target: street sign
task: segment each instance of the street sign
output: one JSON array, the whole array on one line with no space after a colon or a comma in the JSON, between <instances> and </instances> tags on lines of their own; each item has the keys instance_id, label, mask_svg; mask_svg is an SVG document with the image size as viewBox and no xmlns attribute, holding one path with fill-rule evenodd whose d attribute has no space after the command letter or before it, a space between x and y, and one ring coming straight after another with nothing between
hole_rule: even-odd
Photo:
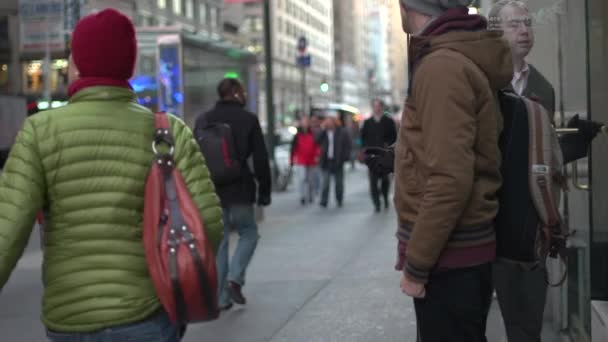
<instances>
[{"instance_id":1,"label":"street sign","mask_svg":"<svg viewBox=\"0 0 608 342\"><path fill-rule=\"evenodd\" d=\"M65 47L64 20L64 0L19 0L19 14L21 29L21 51L26 52L43 52L47 47L52 51L63 51Z\"/></svg>"},{"instance_id":2,"label":"street sign","mask_svg":"<svg viewBox=\"0 0 608 342\"><path fill-rule=\"evenodd\" d=\"M310 67L311 65L311 55L309 54L305 54L307 55L303 55L297 56L296 60L296 64L301 67Z\"/></svg>"},{"instance_id":3,"label":"street sign","mask_svg":"<svg viewBox=\"0 0 608 342\"><path fill-rule=\"evenodd\" d=\"M300 53L304 53L306 51L308 44L306 37L301 36L298 40L297 48Z\"/></svg>"}]
</instances>

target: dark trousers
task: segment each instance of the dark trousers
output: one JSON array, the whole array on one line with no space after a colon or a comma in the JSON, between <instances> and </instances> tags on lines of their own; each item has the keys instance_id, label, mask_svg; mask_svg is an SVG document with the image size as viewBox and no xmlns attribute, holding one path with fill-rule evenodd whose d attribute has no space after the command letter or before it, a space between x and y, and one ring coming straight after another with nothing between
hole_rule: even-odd
<instances>
[{"instance_id":1,"label":"dark trousers","mask_svg":"<svg viewBox=\"0 0 608 342\"><path fill-rule=\"evenodd\" d=\"M388 207L388 200L390 185L390 179L388 175L380 176L372 172L369 172L370 192L374 206L378 209L381 207L381 194L384 201L385 206Z\"/></svg>"},{"instance_id":2,"label":"dark trousers","mask_svg":"<svg viewBox=\"0 0 608 342\"><path fill-rule=\"evenodd\" d=\"M462 269L451 270L432 274L426 287L426 298L414 300L417 322L419 342L488 342L485 336L486 330L486 323L492 300L492 267L491 262L483 265Z\"/></svg>"},{"instance_id":3,"label":"dark trousers","mask_svg":"<svg viewBox=\"0 0 608 342\"><path fill-rule=\"evenodd\" d=\"M342 163L336 163L332 161L322 170L323 175L322 184L321 205L325 207L328 203L331 183L331 179L333 178L335 183L335 190L336 200L339 206L343 203L344 189L344 167Z\"/></svg>"},{"instance_id":4,"label":"dark trousers","mask_svg":"<svg viewBox=\"0 0 608 342\"><path fill-rule=\"evenodd\" d=\"M496 261L493 268L495 290L505 326L509 342L540 342L543 323L544 312L547 295L547 286L543 267L538 267L533 270L528 270L518 264L504 261Z\"/></svg>"}]
</instances>

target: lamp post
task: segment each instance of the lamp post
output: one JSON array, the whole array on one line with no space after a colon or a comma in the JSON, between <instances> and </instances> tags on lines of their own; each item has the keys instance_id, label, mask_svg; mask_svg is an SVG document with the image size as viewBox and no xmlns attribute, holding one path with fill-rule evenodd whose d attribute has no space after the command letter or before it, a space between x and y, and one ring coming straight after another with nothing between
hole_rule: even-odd
<instances>
[{"instance_id":1,"label":"lamp post","mask_svg":"<svg viewBox=\"0 0 608 342\"><path fill-rule=\"evenodd\" d=\"M267 145L269 152L269 156L271 160L274 160L275 139L275 122L274 107L273 84L273 69L272 46L271 8L270 3L271 0L263 0L264 24L264 40L265 44L264 48L265 60L265 68L266 72L265 76L266 94L267 126Z\"/></svg>"}]
</instances>

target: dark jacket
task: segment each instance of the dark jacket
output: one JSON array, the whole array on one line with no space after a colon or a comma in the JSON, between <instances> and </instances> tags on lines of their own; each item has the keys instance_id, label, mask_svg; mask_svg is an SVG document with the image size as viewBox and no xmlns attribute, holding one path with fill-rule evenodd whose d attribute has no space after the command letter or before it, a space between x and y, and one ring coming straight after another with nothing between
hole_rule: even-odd
<instances>
[{"instance_id":1,"label":"dark jacket","mask_svg":"<svg viewBox=\"0 0 608 342\"><path fill-rule=\"evenodd\" d=\"M2 170L7 159L10 151L9 149L3 150L4 149L0 149L0 170Z\"/></svg>"},{"instance_id":2,"label":"dark jacket","mask_svg":"<svg viewBox=\"0 0 608 342\"><path fill-rule=\"evenodd\" d=\"M334 141L333 148L334 146L333 162L329 158L329 140L328 131L324 130L317 133L316 139L321 148L320 168L327 170L332 167L341 167L346 162L350 160L350 157L352 146L351 138L346 129L342 127L337 127L334 132Z\"/></svg>"},{"instance_id":3,"label":"dark jacket","mask_svg":"<svg viewBox=\"0 0 608 342\"><path fill-rule=\"evenodd\" d=\"M547 79L533 66L529 64L530 72L527 85L522 94L522 95L530 98L537 99L549 113L550 115L554 115L555 111L555 92L553 87Z\"/></svg>"},{"instance_id":4,"label":"dark jacket","mask_svg":"<svg viewBox=\"0 0 608 342\"><path fill-rule=\"evenodd\" d=\"M204 126L203 116L209 123L224 123L229 125L232 130L237 154L243 165L242 176L234 183L217 187L217 192L224 208L235 205L244 204L253 204L257 201L267 205L270 201L271 195L271 176L269 159L262 131L257 117L243 108L239 103L230 101L219 101L212 110L199 116L195 125L195 134L198 138ZM251 157L253 162L253 171L249 166L248 161Z\"/></svg>"},{"instance_id":5,"label":"dark jacket","mask_svg":"<svg viewBox=\"0 0 608 342\"><path fill-rule=\"evenodd\" d=\"M392 119L385 115L384 114L378 122L374 117L367 119L364 123L361 133L363 147L387 147L392 145L396 142L397 136L397 132L395 123Z\"/></svg>"}]
</instances>

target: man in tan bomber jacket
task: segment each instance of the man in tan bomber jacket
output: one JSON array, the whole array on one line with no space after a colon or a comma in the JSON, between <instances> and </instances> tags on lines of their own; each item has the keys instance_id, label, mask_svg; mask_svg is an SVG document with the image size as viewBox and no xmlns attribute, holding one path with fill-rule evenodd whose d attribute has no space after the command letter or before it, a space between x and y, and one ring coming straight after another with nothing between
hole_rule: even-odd
<instances>
[{"instance_id":1,"label":"man in tan bomber jacket","mask_svg":"<svg viewBox=\"0 0 608 342\"><path fill-rule=\"evenodd\" d=\"M500 32L487 32L485 18L468 14L469 0L400 0L404 30L412 35L410 42L410 85L395 153L395 204L399 220L399 259L396 266L404 274L401 284L403 292L414 298L419 335L423 342L468 342L485 341L486 320L492 298L492 280L491 263L495 257L495 235L492 223L498 210L497 191L501 184L498 140L502 127L502 118L496 96L497 91L510 83L512 76L511 54Z\"/></svg>"}]
</instances>

